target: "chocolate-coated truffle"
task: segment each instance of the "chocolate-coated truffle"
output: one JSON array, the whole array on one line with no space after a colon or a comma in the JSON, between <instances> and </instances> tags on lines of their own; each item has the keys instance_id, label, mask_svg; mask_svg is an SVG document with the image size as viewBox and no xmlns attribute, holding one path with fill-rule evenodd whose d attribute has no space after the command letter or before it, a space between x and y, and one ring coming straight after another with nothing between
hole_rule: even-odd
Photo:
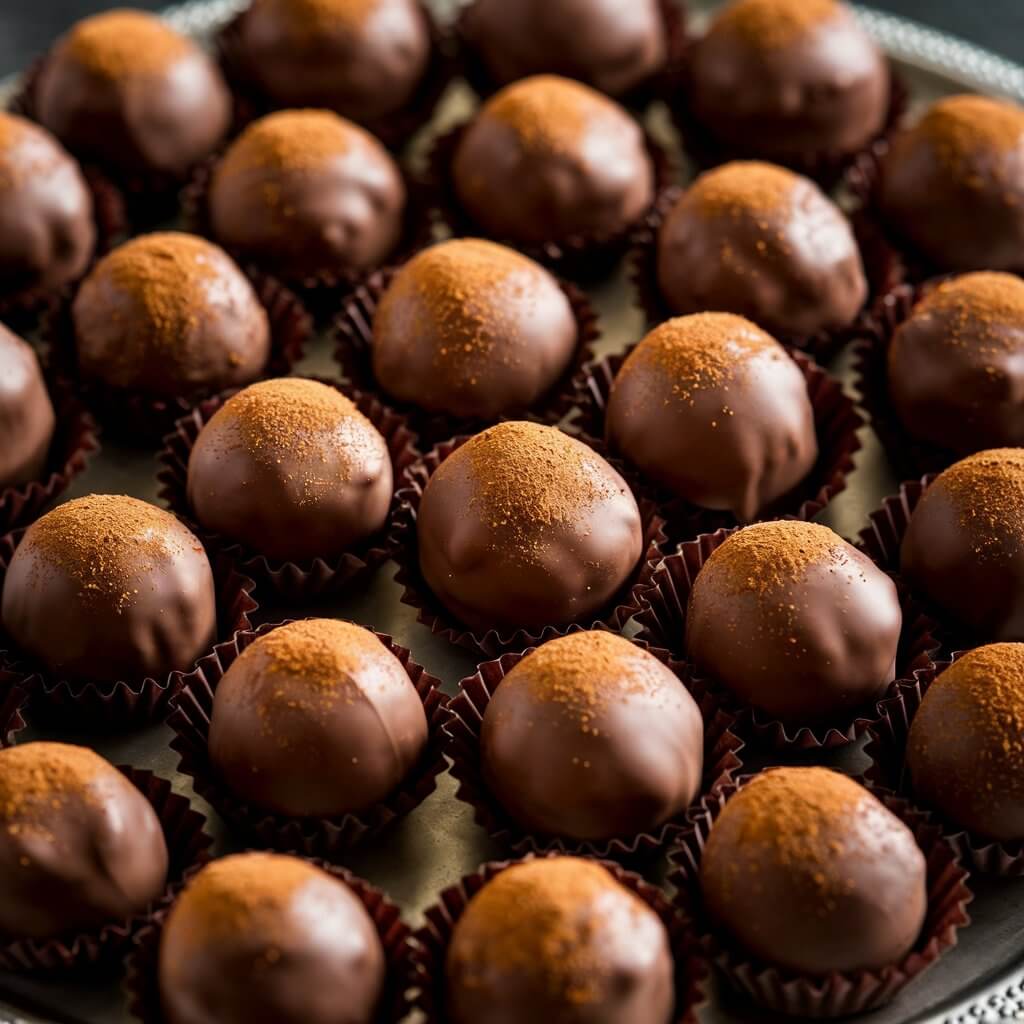
<instances>
[{"instance_id":1,"label":"chocolate-coated truffle","mask_svg":"<svg viewBox=\"0 0 1024 1024\"><path fill-rule=\"evenodd\" d=\"M628 229L649 207L653 194L653 169L640 126L616 103L580 83L550 75L530 77L505 87L484 105L459 142L452 167L453 183L463 209L490 235L520 244L537 244L580 236L616 234Z\"/></svg>"},{"instance_id":2,"label":"chocolate-coated truffle","mask_svg":"<svg viewBox=\"0 0 1024 1024\"><path fill-rule=\"evenodd\" d=\"M420 568L429 587L460 621L475 629L538 628L568 624L600 613L634 572L643 552L643 530L639 508L626 482L598 453L555 428L512 420L477 434L445 459L431 477L420 500L417 522Z\"/></svg>"},{"instance_id":3,"label":"chocolate-coated truffle","mask_svg":"<svg viewBox=\"0 0 1024 1024\"><path fill-rule=\"evenodd\" d=\"M1024 281L1014 275L978 272L949 280L925 295L894 333L888 352L888 388L892 405L904 427L912 436L951 451L966 454L986 448L1024 445Z\"/></svg>"},{"instance_id":4,"label":"chocolate-coated truffle","mask_svg":"<svg viewBox=\"0 0 1024 1024\"><path fill-rule=\"evenodd\" d=\"M943 471L925 491L910 518L901 547L901 571L910 583L978 641L1024 641L1024 448L989 449L972 455Z\"/></svg>"},{"instance_id":5,"label":"chocolate-coated truffle","mask_svg":"<svg viewBox=\"0 0 1024 1024\"><path fill-rule=\"evenodd\" d=\"M699 707L675 674L655 657L619 635L598 630L553 639L525 657L504 677L485 710L480 737L481 760L486 782L506 811L527 831L584 840L629 836L650 830L683 811L698 794L703 770L703 725Z\"/></svg>"},{"instance_id":6,"label":"chocolate-coated truffle","mask_svg":"<svg viewBox=\"0 0 1024 1024\"><path fill-rule=\"evenodd\" d=\"M673 311L684 314L714 310L745 315L764 329L786 337L803 337L848 326L864 306L868 293L862 259L849 223L835 204L809 179L768 163L734 162L702 174L673 206L659 232L657 242L657 279L663 298Z\"/></svg>"},{"instance_id":7,"label":"chocolate-coated truffle","mask_svg":"<svg viewBox=\"0 0 1024 1024\"><path fill-rule=\"evenodd\" d=\"M475 0L464 11L460 25L463 38L497 84L502 85L536 74L550 73L576 79L615 97L648 82L663 67L666 57L665 27L658 0L550 0Z\"/></svg>"},{"instance_id":8,"label":"chocolate-coated truffle","mask_svg":"<svg viewBox=\"0 0 1024 1024\"><path fill-rule=\"evenodd\" d=\"M140 11L120 9L81 20L58 42L44 61L35 92L37 118L74 153L126 173L154 172L180 178L218 146L228 132L232 115L230 95L215 64L197 43L180 34L156 17Z\"/></svg>"},{"instance_id":9,"label":"chocolate-coated truffle","mask_svg":"<svg viewBox=\"0 0 1024 1024\"><path fill-rule=\"evenodd\" d=\"M196 397L253 381L265 370L270 354L270 330L267 314L246 277L220 248L196 236L171 232L140 236L122 245L99 262L82 284L72 307L78 367L82 376L110 387L164 397Z\"/></svg>"},{"instance_id":10,"label":"chocolate-coated truffle","mask_svg":"<svg viewBox=\"0 0 1024 1024\"><path fill-rule=\"evenodd\" d=\"M567 369L577 346L578 334L572 306L554 278L539 264L506 247L478 239L457 239L437 244L414 257L398 272L381 299L373 323L373 366L376 379L391 396L429 411L464 418L494 419L526 408L546 393Z\"/></svg>"},{"instance_id":11,"label":"chocolate-coated truffle","mask_svg":"<svg viewBox=\"0 0 1024 1024\"><path fill-rule=\"evenodd\" d=\"M818 767L768 769L731 797L713 825L702 855L700 881L706 910L718 926L749 953L772 964L809 976L877 969L899 963L915 946L927 912L927 864L911 830L860 784L836 772Z\"/></svg>"},{"instance_id":12,"label":"chocolate-coated truffle","mask_svg":"<svg viewBox=\"0 0 1024 1024\"><path fill-rule=\"evenodd\" d=\"M27 343L0 324L0 489L38 479L44 468L55 427L55 413L45 385L37 355Z\"/></svg>"},{"instance_id":13,"label":"chocolate-coated truffle","mask_svg":"<svg viewBox=\"0 0 1024 1024\"><path fill-rule=\"evenodd\" d=\"M608 402L606 424L607 441L652 479L682 499L706 508L727 510L746 523L799 484L813 468L818 452L813 412L803 374L779 343L746 319L731 314L707 313L669 320L650 333L628 357L616 376Z\"/></svg>"},{"instance_id":14,"label":"chocolate-coated truffle","mask_svg":"<svg viewBox=\"0 0 1024 1024\"><path fill-rule=\"evenodd\" d=\"M133 497L110 495L90 495L59 506L29 527L15 551L7 570L2 597L2 626L21 652L38 660L47 670L65 679L104 682L150 678L161 680L174 670L186 670L213 645L216 631L216 596L211 566L199 540L173 515Z\"/></svg>"},{"instance_id":15,"label":"chocolate-coated truffle","mask_svg":"<svg viewBox=\"0 0 1024 1024\"><path fill-rule=\"evenodd\" d=\"M392 253L401 238L407 193L398 167L382 145L362 128L327 111L297 110L272 114L253 123L231 146L213 174L208 200L210 220L215 237L229 249L289 278L354 273L378 266Z\"/></svg>"},{"instance_id":16,"label":"chocolate-coated truffle","mask_svg":"<svg viewBox=\"0 0 1024 1024\"><path fill-rule=\"evenodd\" d=\"M903 616L894 582L865 556L825 526L795 521L760 523L736 531L715 550L701 568L689 597L685 647L697 666L728 687L744 701L786 722L813 723L850 715L882 696L893 677Z\"/></svg>"},{"instance_id":17,"label":"chocolate-coated truffle","mask_svg":"<svg viewBox=\"0 0 1024 1024\"><path fill-rule=\"evenodd\" d=\"M783 161L824 152L851 154L866 146L884 126L890 101L890 76L887 61L877 45L860 26L847 6L834 0L734 0L717 15L705 36L695 44L690 65L688 102L703 128L736 152Z\"/></svg>"},{"instance_id":18,"label":"chocolate-coated truffle","mask_svg":"<svg viewBox=\"0 0 1024 1024\"><path fill-rule=\"evenodd\" d=\"M1024 108L1007 101L965 94L940 100L927 110L919 122L896 135L882 164L877 201L887 222L933 264L943 270L1024 270Z\"/></svg>"},{"instance_id":19,"label":"chocolate-coated truffle","mask_svg":"<svg viewBox=\"0 0 1024 1024\"><path fill-rule=\"evenodd\" d=\"M427 742L427 723L423 705L404 667L372 632L354 624L331 619L311 619L282 626L259 638L232 664L217 687L210 726L209 748L212 764L235 793L256 805L289 816L333 816L362 810L386 798L403 781L420 756Z\"/></svg>"},{"instance_id":20,"label":"chocolate-coated truffle","mask_svg":"<svg viewBox=\"0 0 1024 1024\"><path fill-rule=\"evenodd\" d=\"M284 378L254 384L228 400L202 429L189 457L187 491L190 506L202 527L244 544L273 559L292 561L335 557L380 531L386 521L393 493L393 471L386 440L346 396L326 384L299 378Z\"/></svg>"},{"instance_id":21,"label":"chocolate-coated truffle","mask_svg":"<svg viewBox=\"0 0 1024 1024\"><path fill-rule=\"evenodd\" d=\"M673 962L666 928L656 913L598 863L568 856L524 861L508 868L489 881L472 899L454 928L446 959L446 1017L453 1024L517 1024L529 1020L579 1024L669 1024L674 1006Z\"/></svg>"},{"instance_id":22,"label":"chocolate-coated truffle","mask_svg":"<svg viewBox=\"0 0 1024 1024\"><path fill-rule=\"evenodd\" d=\"M22 118L0 112L0 295L7 296L34 291L52 291L84 274L96 246L93 198L77 164L47 131Z\"/></svg>"},{"instance_id":23,"label":"chocolate-coated truffle","mask_svg":"<svg viewBox=\"0 0 1024 1024\"><path fill-rule=\"evenodd\" d=\"M248 853L218 859L196 875L172 907L160 939L158 977L165 1024L371 1024L375 1019L385 979L385 956L378 933L362 902L347 885L319 868L298 858L265 853Z\"/></svg>"},{"instance_id":24,"label":"chocolate-coated truffle","mask_svg":"<svg viewBox=\"0 0 1024 1024\"><path fill-rule=\"evenodd\" d=\"M118 770L88 748L48 742L32 742L0 750L0 934L9 938L45 939L71 932L93 930L136 914L161 895L167 878L168 854L160 822L150 803Z\"/></svg>"}]
</instances>

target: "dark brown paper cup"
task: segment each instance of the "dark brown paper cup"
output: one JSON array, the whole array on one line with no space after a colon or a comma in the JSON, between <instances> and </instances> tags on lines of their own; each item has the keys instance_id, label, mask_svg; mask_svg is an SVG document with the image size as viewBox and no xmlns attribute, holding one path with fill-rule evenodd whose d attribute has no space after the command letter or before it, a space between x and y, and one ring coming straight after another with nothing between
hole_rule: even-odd
<instances>
[{"instance_id":1,"label":"dark brown paper cup","mask_svg":"<svg viewBox=\"0 0 1024 1024\"><path fill-rule=\"evenodd\" d=\"M0 669L0 748L14 745L17 735L28 726L23 714L28 704L28 694L19 684L17 674Z\"/></svg>"}]
</instances>

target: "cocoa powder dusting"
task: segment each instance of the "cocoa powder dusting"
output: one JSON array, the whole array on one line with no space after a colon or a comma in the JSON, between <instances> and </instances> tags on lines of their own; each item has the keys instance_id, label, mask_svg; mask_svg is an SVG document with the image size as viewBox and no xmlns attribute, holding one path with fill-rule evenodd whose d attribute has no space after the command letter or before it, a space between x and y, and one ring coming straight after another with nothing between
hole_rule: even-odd
<instances>
[{"instance_id":1,"label":"cocoa powder dusting","mask_svg":"<svg viewBox=\"0 0 1024 1024\"><path fill-rule=\"evenodd\" d=\"M114 79L130 76L161 75L176 62L195 52L195 44L172 29L158 17L133 9L115 9L80 21L70 30L63 43L72 58L95 74Z\"/></svg>"},{"instance_id":2,"label":"cocoa powder dusting","mask_svg":"<svg viewBox=\"0 0 1024 1024\"><path fill-rule=\"evenodd\" d=\"M98 799L89 792L89 785L96 777L114 770L104 759L89 748L53 742L30 742L0 750L0 821L9 834L16 835L22 828L36 826L72 799L95 803Z\"/></svg>"},{"instance_id":3,"label":"cocoa powder dusting","mask_svg":"<svg viewBox=\"0 0 1024 1024\"><path fill-rule=\"evenodd\" d=\"M272 8L281 20L292 39L301 40L318 37L324 34L358 30L380 5L380 0L263 0L264 6Z\"/></svg>"},{"instance_id":4,"label":"cocoa powder dusting","mask_svg":"<svg viewBox=\"0 0 1024 1024\"><path fill-rule=\"evenodd\" d=\"M790 204L795 186L802 180L795 173L771 164L753 161L735 161L701 174L683 197L683 201L709 217L728 217L739 219L753 215L766 217L786 210Z\"/></svg>"},{"instance_id":5,"label":"cocoa powder dusting","mask_svg":"<svg viewBox=\"0 0 1024 1024\"><path fill-rule=\"evenodd\" d=\"M963 184L969 187L982 186L979 162L987 157L1004 157L1024 147L1024 109L1014 103L978 95L956 95L939 101L930 107L915 130L929 141L945 166ZM998 180L1002 173L1000 166L992 166L990 160L984 163L985 172Z\"/></svg>"},{"instance_id":6,"label":"cocoa powder dusting","mask_svg":"<svg viewBox=\"0 0 1024 1024\"><path fill-rule=\"evenodd\" d=\"M818 26L843 14L843 6L835 0L735 0L715 20L712 31L729 33L741 38L754 47L767 50L784 47L808 34Z\"/></svg>"}]
</instances>

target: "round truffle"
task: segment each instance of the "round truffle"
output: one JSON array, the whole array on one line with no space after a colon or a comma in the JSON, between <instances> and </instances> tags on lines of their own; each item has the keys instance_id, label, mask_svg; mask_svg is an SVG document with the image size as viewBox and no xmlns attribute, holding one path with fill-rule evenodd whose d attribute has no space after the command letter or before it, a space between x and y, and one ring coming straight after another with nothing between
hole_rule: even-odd
<instances>
[{"instance_id":1,"label":"round truffle","mask_svg":"<svg viewBox=\"0 0 1024 1024\"><path fill-rule=\"evenodd\" d=\"M890 102L891 83L888 63L877 45L860 26L847 6L834 0L734 0L717 15L705 36L695 44L689 71L688 103L702 127L722 143L739 152L782 162L821 153L851 154L865 147L884 127Z\"/></svg>"},{"instance_id":2,"label":"round truffle","mask_svg":"<svg viewBox=\"0 0 1024 1024\"><path fill-rule=\"evenodd\" d=\"M0 490L39 479L44 469L55 428L55 414L35 351L26 343L0 323Z\"/></svg>"},{"instance_id":3,"label":"round truffle","mask_svg":"<svg viewBox=\"0 0 1024 1024\"><path fill-rule=\"evenodd\" d=\"M170 232L141 236L122 245L101 260L84 281L72 305L78 367L82 375L110 387L162 397L195 397L248 383L263 374L269 360L271 340L268 316L248 280L222 249L196 236Z\"/></svg>"},{"instance_id":4,"label":"round truffle","mask_svg":"<svg viewBox=\"0 0 1024 1024\"><path fill-rule=\"evenodd\" d=\"M773 165L753 162L733 162L702 174L677 200L659 231L657 241L657 278L662 297L674 312L685 314L716 310L746 316L767 331L786 337L804 337L849 326L866 303L868 287L858 246L849 223L837 206L809 179Z\"/></svg>"},{"instance_id":5,"label":"round truffle","mask_svg":"<svg viewBox=\"0 0 1024 1024\"><path fill-rule=\"evenodd\" d=\"M849 716L882 696L893 679L902 621L901 607L894 582L869 559L825 526L795 521L761 523L735 531L712 553L697 575L689 598L686 628L686 649L695 663L746 702L785 722L814 724Z\"/></svg>"},{"instance_id":6,"label":"round truffle","mask_svg":"<svg viewBox=\"0 0 1024 1024\"><path fill-rule=\"evenodd\" d=\"M975 648L953 663L933 681L911 723L906 756L914 794L958 825L988 839L1010 842L1024 840L1024 643L1001 643Z\"/></svg>"},{"instance_id":7,"label":"round truffle","mask_svg":"<svg viewBox=\"0 0 1024 1024\"><path fill-rule=\"evenodd\" d=\"M373 1024L383 990L385 977L385 956L378 933L362 902L346 884L317 867L298 858L266 853L248 853L215 860L194 877L170 910L160 939L158 977L163 1013L168 1024L253 1024L260 1021L286 1024Z\"/></svg>"},{"instance_id":8,"label":"round truffle","mask_svg":"<svg viewBox=\"0 0 1024 1024\"><path fill-rule=\"evenodd\" d=\"M427 70L431 55L430 27L426 13L416 0L255 0L240 20L238 47L245 77L275 104L284 107L311 107L328 109L358 122L372 123L400 111L413 101Z\"/></svg>"},{"instance_id":9,"label":"round truffle","mask_svg":"<svg viewBox=\"0 0 1024 1024\"><path fill-rule=\"evenodd\" d=\"M186 670L213 645L216 633L216 594L211 566L199 540L172 514L128 496L92 495L62 504L29 527L11 559L2 588L2 626L21 652L35 659L50 672L68 680L106 682L147 678L163 679L174 670Z\"/></svg>"},{"instance_id":10,"label":"round truffle","mask_svg":"<svg viewBox=\"0 0 1024 1024\"><path fill-rule=\"evenodd\" d=\"M929 108L919 122L896 135L882 164L877 200L885 220L924 257L940 269L955 271L984 270L1024 271L1024 108L1010 102L970 94L942 99Z\"/></svg>"},{"instance_id":11,"label":"round truffle","mask_svg":"<svg viewBox=\"0 0 1024 1024\"><path fill-rule=\"evenodd\" d=\"M596 862L570 857L532 859L512 865L492 879L474 896L455 925L446 957L446 1017L453 1024L477 1024L485 1020L503 1024L532 1020L576 1024L669 1024L674 1008L674 968L667 932L658 914Z\"/></svg>"},{"instance_id":12,"label":"round truffle","mask_svg":"<svg viewBox=\"0 0 1024 1024\"><path fill-rule=\"evenodd\" d=\"M556 281L543 267L512 249L479 239L456 239L437 244L414 257L395 276L382 297L373 321L373 365L375 378L389 395L429 411L457 417L491 420L526 408L546 394L567 370L577 346L578 332L571 303Z\"/></svg>"},{"instance_id":13,"label":"round truffle","mask_svg":"<svg viewBox=\"0 0 1024 1024\"><path fill-rule=\"evenodd\" d=\"M514 4L498 0L475 0L464 11L460 24L462 37L496 84L503 85L535 74L550 73L581 81L604 93L617 97L647 83L663 68L666 58L665 27L658 0L634 0L628 4L617 0L518 0Z\"/></svg>"},{"instance_id":14,"label":"round truffle","mask_svg":"<svg viewBox=\"0 0 1024 1024\"><path fill-rule=\"evenodd\" d=\"M927 862L910 829L862 786L840 773L821 767L769 768L730 798L713 826L703 850L700 879L705 908L714 922L749 953L765 961L805 975L875 970L899 963L916 945L927 913Z\"/></svg>"},{"instance_id":15,"label":"round truffle","mask_svg":"<svg viewBox=\"0 0 1024 1024\"><path fill-rule=\"evenodd\" d=\"M360 127L327 111L293 110L272 114L251 124L231 146L214 172L208 196L209 216L214 236L231 251L292 279L298 277L341 276L377 267L391 255L402 237L407 193L397 164L378 141Z\"/></svg>"},{"instance_id":16,"label":"round truffle","mask_svg":"<svg viewBox=\"0 0 1024 1024\"><path fill-rule=\"evenodd\" d=\"M927 488L911 515L901 547L901 571L913 586L978 641L1024 641L1024 448L1004 448L979 451L948 468Z\"/></svg>"},{"instance_id":17,"label":"round truffle","mask_svg":"<svg viewBox=\"0 0 1024 1024\"><path fill-rule=\"evenodd\" d=\"M729 314L707 313L669 320L647 335L628 357L615 378L607 406L606 433L609 444L622 453L647 476L682 499L705 508L727 510L742 522L750 522L798 485L814 467L818 453L814 416L803 373L778 342L745 318Z\"/></svg>"},{"instance_id":18,"label":"round truffle","mask_svg":"<svg viewBox=\"0 0 1024 1024\"><path fill-rule=\"evenodd\" d=\"M49 292L81 277L87 268L95 250L96 236L93 199L79 166L47 131L20 117L0 111L0 295L7 296L36 291Z\"/></svg>"},{"instance_id":19,"label":"round truffle","mask_svg":"<svg viewBox=\"0 0 1024 1024\"><path fill-rule=\"evenodd\" d=\"M598 630L555 638L529 654L506 674L485 710L480 737L481 761L486 782L506 811L527 831L582 840L605 839L650 831L684 810L699 793L703 769L703 724L699 707L675 674L655 657L619 635Z\"/></svg>"},{"instance_id":20,"label":"round truffle","mask_svg":"<svg viewBox=\"0 0 1024 1024\"><path fill-rule=\"evenodd\" d=\"M149 801L116 769L96 753L84 747L46 742L31 742L0 750L0 934L10 939L47 939L63 934L93 930L138 914L161 895L167 879L168 855L162 827Z\"/></svg>"},{"instance_id":21,"label":"round truffle","mask_svg":"<svg viewBox=\"0 0 1024 1024\"><path fill-rule=\"evenodd\" d=\"M351 400L329 385L299 378L284 378L256 383L229 399L201 430L189 457L187 484L188 501L199 523L205 528L246 545L271 559L300 562L316 558L336 558L381 530L386 523L394 489L392 464L386 440Z\"/></svg>"},{"instance_id":22,"label":"round truffle","mask_svg":"<svg viewBox=\"0 0 1024 1024\"><path fill-rule=\"evenodd\" d=\"M152 172L182 179L192 167L207 157L226 136L232 120L231 97L214 61L195 43L154 16L140 11L120 9L83 19L55 44L42 65L35 94L37 119L76 154L128 174Z\"/></svg>"},{"instance_id":23,"label":"round truffle","mask_svg":"<svg viewBox=\"0 0 1024 1024\"><path fill-rule=\"evenodd\" d=\"M641 126L618 104L580 83L547 74L522 80L504 88L485 104L457 144L451 176L461 206L487 234L521 245L564 241L575 236L614 235L629 229L645 212L653 199L654 177Z\"/></svg>"},{"instance_id":24,"label":"round truffle","mask_svg":"<svg viewBox=\"0 0 1024 1024\"><path fill-rule=\"evenodd\" d=\"M280 626L253 642L230 667L216 689L209 735L209 754L214 767L233 792L256 805L290 817L332 816L361 811L385 799L401 784L421 756L427 741L427 723L423 705L403 665L369 629L334 619L311 619Z\"/></svg>"},{"instance_id":25,"label":"round truffle","mask_svg":"<svg viewBox=\"0 0 1024 1024\"><path fill-rule=\"evenodd\" d=\"M642 520L636 501L624 479L595 451L556 428L512 420L477 434L446 458L429 479L419 505L417 524L420 570L433 593L462 622L474 629L535 629L572 623L600 613L635 571L644 549Z\"/></svg>"}]
</instances>

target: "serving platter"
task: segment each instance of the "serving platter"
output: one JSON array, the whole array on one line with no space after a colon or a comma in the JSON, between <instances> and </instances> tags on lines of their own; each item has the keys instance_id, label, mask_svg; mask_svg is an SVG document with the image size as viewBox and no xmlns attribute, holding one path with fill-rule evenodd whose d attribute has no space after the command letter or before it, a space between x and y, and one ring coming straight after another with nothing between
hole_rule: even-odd
<instances>
[{"instance_id":1,"label":"serving platter","mask_svg":"<svg viewBox=\"0 0 1024 1024\"><path fill-rule=\"evenodd\" d=\"M961 933L958 947L884 1009L871 1015L872 1024L1024 1021L1024 880L974 880L973 925ZM436 792L383 836L343 860L347 867L388 891L414 926L442 889L502 852L473 821L471 808L455 799L455 780L443 774ZM1024 99L1024 69L947 35L862 7L858 16L896 62L917 104L964 89ZM259 617L265 622L312 613L348 618L391 634L454 693L456 682L475 668L474 659L417 624L415 610L401 603L391 563L381 569L362 592L312 609L263 607ZM16 977L0 973L0 1024L122 1024L132 1019L124 1008L117 975L72 980ZM30 730L23 738L63 738L92 745L112 761L152 769L208 816L219 854L238 848L238 841L176 771L178 755L169 749L170 729L160 726L127 735L50 735ZM866 428L849 487L822 513L821 520L846 537L854 537L873 508L898 484L874 435ZM124 448L107 439L102 455L75 481L68 498L91 492L125 493L156 501L155 452ZM590 292L601 316L600 353L619 351L643 334L643 321L623 270ZM244 4L235 0L187 3L167 10L166 18L177 27L203 39ZM718 1024L771 1021L775 1018L718 985L701 1019ZM469 89L457 82L446 96L425 138L464 116L474 101ZM315 342L297 372L337 376L327 337ZM660 139L678 147L663 110L651 110L648 128ZM856 770L861 755L855 750L832 756L835 766ZM832 368L847 381L850 375L849 353L840 354ZM438 0L439 13L450 16L458 2ZM716 4L690 2L699 19ZM15 83L0 86L2 102ZM659 863L647 873L658 881Z\"/></svg>"}]
</instances>

